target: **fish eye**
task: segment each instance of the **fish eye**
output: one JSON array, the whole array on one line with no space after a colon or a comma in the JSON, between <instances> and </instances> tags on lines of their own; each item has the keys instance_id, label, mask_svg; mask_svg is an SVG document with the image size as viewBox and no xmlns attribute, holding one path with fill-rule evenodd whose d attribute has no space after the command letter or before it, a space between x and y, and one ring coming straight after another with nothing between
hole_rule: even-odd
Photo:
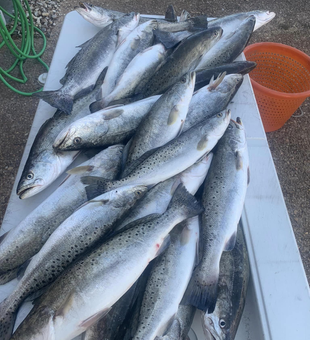
<instances>
[{"instance_id":1,"label":"fish eye","mask_svg":"<svg viewBox=\"0 0 310 340\"><path fill-rule=\"evenodd\" d=\"M74 137L73 143L76 144L80 144L82 140L80 137L76 137L75 139Z\"/></svg>"},{"instance_id":2,"label":"fish eye","mask_svg":"<svg viewBox=\"0 0 310 340\"><path fill-rule=\"evenodd\" d=\"M223 115L223 113L221 112L217 114L217 117L222 117Z\"/></svg>"},{"instance_id":3,"label":"fish eye","mask_svg":"<svg viewBox=\"0 0 310 340\"><path fill-rule=\"evenodd\" d=\"M142 191L138 190L137 193L137 195L141 195L142 193Z\"/></svg>"},{"instance_id":4,"label":"fish eye","mask_svg":"<svg viewBox=\"0 0 310 340\"><path fill-rule=\"evenodd\" d=\"M34 174L31 172L27 174L26 178L29 180L30 180L34 178Z\"/></svg>"},{"instance_id":5,"label":"fish eye","mask_svg":"<svg viewBox=\"0 0 310 340\"><path fill-rule=\"evenodd\" d=\"M227 325L226 324L225 320L221 319L219 322L220 327L223 328Z\"/></svg>"},{"instance_id":6,"label":"fish eye","mask_svg":"<svg viewBox=\"0 0 310 340\"><path fill-rule=\"evenodd\" d=\"M185 76L181 78L181 82L184 83L186 83L186 77Z\"/></svg>"}]
</instances>

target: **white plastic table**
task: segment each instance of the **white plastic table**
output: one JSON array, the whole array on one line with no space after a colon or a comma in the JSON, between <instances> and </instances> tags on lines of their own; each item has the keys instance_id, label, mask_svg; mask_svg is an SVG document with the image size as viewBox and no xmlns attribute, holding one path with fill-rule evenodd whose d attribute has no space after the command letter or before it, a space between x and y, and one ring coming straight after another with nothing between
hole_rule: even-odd
<instances>
[{"instance_id":1,"label":"white plastic table","mask_svg":"<svg viewBox=\"0 0 310 340\"><path fill-rule=\"evenodd\" d=\"M309 288L302 263L273 162L248 75L245 75L243 84L229 106L233 118L240 116L246 128L249 151L251 180L247 193L244 210L241 221L243 225L248 249L251 268L251 275L244 313L237 333L236 340L310 340L310 299ZM65 19L55 51L44 90L54 90L61 87L59 81L65 73L65 66L78 50L74 47L81 44L93 36L99 29L87 22L77 12L70 12ZM53 115L56 110L44 102L40 100L11 195L0 233L2 234L18 224L22 220L54 190L64 178L65 174L44 191L26 200L20 200L16 194L16 188L33 141L40 127L44 121ZM13 290L16 280L0 287L0 299L1 301ZM193 326L199 340L204 339L200 323L200 318L197 312ZM32 307L30 303L25 303L19 311L17 322L17 326ZM83 161L80 156L71 167L75 166ZM243 54L239 59L244 60Z\"/></svg>"}]
</instances>

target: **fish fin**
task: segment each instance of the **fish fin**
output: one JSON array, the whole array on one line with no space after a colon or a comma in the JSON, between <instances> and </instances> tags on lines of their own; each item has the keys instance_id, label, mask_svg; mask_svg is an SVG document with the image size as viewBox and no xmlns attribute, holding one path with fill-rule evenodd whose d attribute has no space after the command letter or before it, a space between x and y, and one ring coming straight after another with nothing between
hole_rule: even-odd
<instances>
[{"instance_id":1,"label":"fish fin","mask_svg":"<svg viewBox=\"0 0 310 340\"><path fill-rule=\"evenodd\" d=\"M108 313L111 309L112 308L107 308L95 314L83 321L79 324L79 327L87 328L91 327L94 323L98 321Z\"/></svg>"},{"instance_id":2,"label":"fish fin","mask_svg":"<svg viewBox=\"0 0 310 340\"><path fill-rule=\"evenodd\" d=\"M120 116L124 113L124 109L116 108L115 109L111 109L111 111L104 111L103 110L102 114L104 118L104 120L110 120L116 118ZM108 109L110 110L110 108Z\"/></svg>"},{"instance_id":3,"label":"fish fin","mask_svg":"<svg viewBox=\"0 0 310 340\"><path fill-rule=\"evenodd\" d=\"M195 216L201 214L204 210L202 206L197 200L194 196L189 193L183 184L180 184L176 190L172 199L168 206L167 210L173 207L173 206L177 206L184 215L185 213L187 219Z\"/></svg>"},{"instance_id":4,"label":"fish fin","mask_svg":"<svg viewBox=\"0 0 310 340\"><path fill-rule=\"evenodd\" d=\"M185 120L182 120L180 125L179 130L176 137L175 138L179 137L181 134L182 133L185 122Z\"/></svg>"},{"instance_id":5,"label":"fish fin","mask_svg":"<svg viewBox=\"0 0 310 340\"><path fill-rule=\"evenodd\" d=\"M173 195L180 184L183 183L180 177L177 177L173 184L171 188L171 192L170 190L171 195Z\"/></svg>"},{"instance_id":6,"label":"fish fin","mask_svg":"<svg viewBox=\"0 0 310 340\"><path fill-rule=\"evenodd\" d=\"M9 231L0 236L0 246L2 242L3 242L7 235L8 235Z\"/></svg>"},{"instance_id":7,"label":"fish fin","mask_svg":"<svg viewBox=\"0 0 310 340\"><path fill-rule=\"evenodd\" d=\"M108 68L108 67L109 66L105 67L98 77L95 84L95 88L101 87L104 81Z\"/></svg>"},{"instance_id":8,"label":"fish fin","mask_svg":"<svg viewBox=\"0 0 310 340\"><path fill-rule=\"evenodd\" d=\"M167 49L169 49L177 47L179 45L180 41L176 39L172 36L170 32L165 32L158 29L155 29L153 32L155 39L155 45L156 43L160 43Z\"/></svg>"},{"instance_id":9,"label":"fish fin","mask_svg":"<svg viewBox=\"0 0 310 340\"><path fill-rule=\"evenodd\" d=\"M177 22L177 17L175 9L173 5L171 4L170 4L167 9L165 15L165 20L171 22Z\"/></svg>"},{"instance_id":10,"label":"fish fin","mask_svg":"<svg viewBox=\"0 0 310 340\"><path fill-rule=\"evenodd\" d=\"M251 184L250 183L250 169L248 165L247 172L247 185Z\"/></svg>"},{"instance_id":11,"label":"fish fin","mask_svg":"<svg viewBox=\"0 0 310 340\"><path fill-rule=\"evenodd\" d=\"M171 242L171 238L169 233L164 239L162 243L156 253L154 258L158 257L160 255L164 252L165 252L166 248L167 250Z\"/></svg>"},{"instance_id":12,"label":"fish fin","mask_svg":"<svg viewBox=\"0 0 310 340\"><path fill-rule=\"evenodd\" d=\"M168 118L167 123L168 125L172 125L176 122L177 122L180 112L178 107L176 104L171 110L169 115Z\"/></svg>"},{"instance_id":13,"label":"fish fin","mask_svg":"<svg viewBox=\"0 0 310 340\"><path fill-rule=\"evenodd\" d=\"M82 48L89 44L91 40L92 39L89 39L80 45L76 46L76 48ZM68 65L67 66L68 68Z\"/></svg>"},{"instance_id":14,"label":"fish fin","mask_svg":"<svg viewBox=\"0 0 310 340\"><path fill-rule=\"evenodd\" d=\"M19 267L17 272L17 276L16 276L18 280L21 280L22 276L23 277L26 270L28 266L31 261L32 257L26 261L20 266Z\"/></svg>"},{"instance_id":15,"label":"fish fin","mask_svg":"<svg viewBox=\"0 0 310 340\"><path fill-rule=\"evenodd\" d=\"M61 93L61 89L54 91L47 91L37 92L33 94L35 96L45 101L52 106L57 108L66 113L66 114L70 114L72 110L73 104L73 96L66 94Z\"/></svg>"},{"instance_id":16,"label":"fish fin","mask_svg":"<svg viewBox=\"0 0 310 340\"><path fill-rule=\"evenodd\" d=\"M67 296L61 305L57 310L55 314L55 317L60 316L64 316L70 309L72 305L74 300L75 295L74 291Z\"/></svg>"},{"instance_id":17,"label":"fish fin","mask_svg":"<svg viewBox=\"0 0 310 340\"><path fill-rule=\"evenodd\" d=\"M98 100L90 104L89 109L91 113L93 113L101 110L105 108L105 104L104 99L99 99L101 100Z\"/></svg>"},{"instance_id":18,"label":"fish fin","mask_svg":"<svg viewBox=\"0 0 310 340\"><path fill-rule=\"evenodd\" d=\"M186 223L181 232L180 239L181 244L184 245L188 243L191 237L191 231L188 227Z\"/></svg>"},{"instance_id":19,"label":"fish fin","mask_svg":"<svg viewBox=\"0 0 310 340\"><path fill-rule=\"evenodd\" d=\"M208 27L208 19L206 15L200 15L189 19L192 25L192 29L190 30L206 30Z\"/></svg>"},{"instance_id":20,"label":"fish fin","mask_svg":"<svg viewBox=\"0 0 310 340\"><path fill-rule=\"evenodd\" d=\"M234 249L236 242L237 235L237 231L235 231L230 238L226 243L224 249L224 251L230 251Z\"/></svg>"},{"instance_id":21,"label":"fish fin","mask_svg":"<svg viewBox=\"0 0 310 340\"><path fill-rule=\"evenodd\" d=\"M111 182L101 177L91 176L84 176L82 177L81 178L81 182L86 185L85 189L87 196L88 200L92 199L102 194L107 191L108 191L108 187Z\"/></svg>"},{"instance_id":22,"label":"fish fin","mask_svg":"<svg viewBox=\"0 0 310 340\"><path fill-rule=\"evenodd\" d=\"M91 92L93 91L94 87L94 85L91 85L83 89L74 95L74 101L79 99L87 95Z\"/></svg>"},{"instance_id":23,"label":"fish fin","mask_svg":"<svg viewBox=\"0 0 310 340\"><path fill-rule=\"evenodd\" d=\"M14 311L15 308L12 308L13 312L12 312L10 307L8 298L5 298L0 304L0 339L3 340L7 340L11 339L11 337L13 330L16 318L17 312L16 314L16 310Z\"/></svg>"},{"instance_id":24,"label":"fish fin","mask_svg":"<svg viewBox=\"0 0 310 340\"><path fill-rule=\"evenodd\" d=\"M208 86L208 90L211 91L216 89L221 83L225 77L226 75L226 71L224 72L218 76L216 80L214 80L214 76L213 75Z\"/></svg>"},{"instance_id":25,"label":"fish fin","mask_svg":"<svg viewBox=\"0 0 310 340\"><path fill-rule=\"evenodd\" d=\"M218 292L218 285L219 271L215 276L214 274L213 280L210 280L211 282L203 284L200 283L195 274L199 271L200 267L198 266L194 271L194 272L188 286L181 302L181 304L187 305L191 305L205 312L212 313L214 310L217 298Z\"/></svg>"},{"instance_id":26,"label":"fish fin","mask_svg":"<svg viewBox=\"0 0 310 340\"><path fill-rule=\"evenodd\" d=\"M0 285L4 285L5 283L9 282L17 277L17 272L18 274L19 267L12 269L6 272L0 274Z\"/></svg>"},{"instance_id":27,"label":"fish fin","mask_svg":"<svg viewBox=\"0 0 310 340\"><path fill-rule=\"evenodd\" d=\"M122 167L121 171L123 172L125 168L129 152L133 139L132 137L127 143L124 148L123 150L122 159Z\"/></svg>"},{"instance_id":28,"label":"fish fin","mask_svg":"<svg viewBox=\"0 0 310 340\"><path fill-rule=\"evenodd\" d=\"M91 172L94 168L94 166L88 165L86 166L79 166L71 169L67 171L67 174L72 175L78 175L82 174L86 172Z\"/></svg>"},{"instance_id":29,"label":"fish fin","mask_svg":"<svg viewBox=\"0 0 310 340\"><path fill-rule=\"evenodd\" d=\"M180 16L180 20L179 21L181 22L185 21L191 17L188 11L184 10L183 9Z\"/></svg>"},{"instance_id":30,"label":"fish fin","mask_svg":"<svg viewBox=\"0 0 310 340\"><path fill-rule=\"evenodd\" d=\"M151 155L159 148L155 148L153 149L152 149L143 154L142 156L126 165L124 170L121 176L121 178L125 178L126 177L137 167Z\"/></svg>"}]
</instances>

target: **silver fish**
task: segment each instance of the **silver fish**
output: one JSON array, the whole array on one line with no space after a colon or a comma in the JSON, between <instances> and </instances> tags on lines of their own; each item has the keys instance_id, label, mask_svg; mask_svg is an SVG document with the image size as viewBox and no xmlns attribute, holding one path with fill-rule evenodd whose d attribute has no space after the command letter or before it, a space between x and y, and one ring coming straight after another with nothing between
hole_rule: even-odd
<instances>
[{"instance_id":1,"label":"silver fish","mask_svg":"<svg viewBox=\"0 0 310 340\"><path fill-rule=\"evenodd\" d=\"M120 165L123 147L122 145L115 145L99 153L91 159L83 163L78 167L70 170L69 174L61 185L44 201L36 208L18 225L2 236L0 243L0 276L5 275L6 272L19 266L37 253L57 227L74 212L74 210L87 201L87 197L83 185L80 180L81 176L87 174L100 175L111 179L115 179L120 169Z\"/></svg>"},{"instance_id":2,"label":"silver fish","mask_svg":"<svg viewBox=\"0 0 310 340\"><path fill-rule=\"evenodd\" d=\"M103 107L107 107L110 102L129 97L135 94L136 92L139 93L146 83L154 74L157 68L164 60L166 56L166 50L162 44L158 44L148 48L136 55L133 59L128 65L124 72L119 79L116 84L114 89L111 93L101 100Z\"/></svg>"},{"instance_id":3,"label":"silver fish","mask_svg":"<svg viewBox=\"0 0 310 340\"><path fill-rule=\"evenodd\" d=\"M105 76L106 70L104 70L99 77L96 83L94 90L90 93L82 97L74 102L72 112L68 115L58 110L53 117L47 120L41 127L37 134L30 151L20 179L17 188L17 194L22 199L30 197L42 191L64 172L66 168L70 165L77 156L79 152L58 152L53 149L52 145L55 139L64 127L76 120L90 114L89 103L96 99Z\"/></svg>"},{"instance_id":4,"label":"silver fish","mask_svg":"<svg viewBox=\"0 0 310 340\"><path fill-rule=\"evenodd\" d=\"M196 69L199 70L204 69L210 67L214 67L219 66L223 64L230 63L236 59L243 51L249 40L253 31L255 24L255 17L253 14L239 24L241 25L237 27L235 31L234 31L229 34L224 34L218 42L213 48L203 55L201 60Z\"/></svg>"},{"instance_id":5,"label":"silver fish","mask_svg":"<svg viewBox=\"0 0 310 340\"><path fill-rule=\"evenodd\" d=\"M176 137L181 133L184 124L195 85L196 72L192 72L186 74L183 78L172 87L158 99L149 112L140 123L138 128L130 143L127 160L127 165L141 157L142 155L151 150L164 145Z\"/></svg>"},{"instance_id":6,"label":"silver fish","mask_svg":"<svg viewBox=\"0 0 310 340\"><path fill-rule=\"evenodd\" d=\"M190 103L186 121L184 125L183 132L187 131L190 128L204 119L213 115L218 112L225 110L227 106L234 96L241 85L243 81L243 76L239 74L233 74L225 76L225 74L219 76L216 80L211 79L210 84L201 88L201 89L195 92Z\"/></svg>"},{"instance_id":7,"label":"silver fish","mask_svg":"<svg viewBox=\"0 0 310 340\"><path fill-rule=\"evenodd\" d=\"M133 340L140 340L153 339L157 336L161 336L166 332L173 321L177 313L179 305L183 296L193 271L196 257L199 237L199 220L197 216L181 223L170 234L171 243L166 251L158 258L154 264L147 283L140 312L139 325Z\"/></svg>"},{"instance_id":8,"label":"silver fish","mask_svg":"<svg viewBox=\"0 0 310 340\"><path fill-rule=\"evenodd\" d=\"M207 156L184 171L179 174L160 183L147 192L143 198L135 204L135 205L121 222L117 226L114 230L119 230L132 222L148 215L157 214L163 214L166 210L174 194L175 190L180 182L181 181L189 193L195 195L197 191L203 182L207 174L214 154L210 153Z\"/></svg>"},{"instance_id":9,"label":"silver fish","mask_svg":"<svg viewBox=\"0 0 310 340\"><path fill-rule=\"evenodd\" d=\"M153 30L157 27L156 21L152 20L147 22L136 27L122 42L117 48L109 65L105 79L103 84L101 88L101 94L103 98L110 94L114 89L118 80L128 65L136 55L152 45L154 39Z\"/></svg>"},{"instance_id":10,"label":"silver fish","mask_svg":"<svg viewBox=\"0 0 310 340\"><path fill-rule=\"evenodd\" d=\"M229 123L230 117L230 111L216 115L206 119L162 147L158 148L154 153L144 159L144 156L137 160L137 165L131 173L126 177L114 182L109 182L97 177L86 176L82 178L83 183L88 185L86 189L89 198L94 197L103 192L125 185L140 185L153 186L185 170L211 151L225 131ZM135 166L133 161L132 166Z\"/></svg>"},{"instance_id":11,"label":"silver fish","mask_svg":"<svg viewBox=\"0 0 310 340\"><path fill-rule=\"evenodd\" d=\"M162 216L147 223L142 222L131 228L111 238L103 244L99 246L76 262L69 268L51 285L46 293L41 296L28 316L13 335L12 340L36 340L45 338L69 340L83 332L107 312L112 306L136 281L148 265L164 248L168 234L175 225L188 218L193 217L202 212L202 208L193 196L188 193L184 187L180 186L177 190L169 208Z\"/></svg>"},{"instance_id":12,"label":"silver fish","mask_svg":"<svg viewBox=\"0 0 310 340\"><path fill-rule=\"evenodd\" d=\"M51 235L38 253L31 260L23 276L20 280L12 293L0 304L0 333L1 339L7 339L11 332L14 323L16 312L19 307L26 297L36 292L55 280L78 256L92 247L106 235L111 229L113 225L146 191L146 187L140 186L133 188L124 187L99 196L95 200L89 201L83 205L61 224Z\"/></svg>"},{"instance_id":13,"label":"silver fish","mask_svg":"<svg viewBox=\"0 0 310 340\"><path fill-rule=\"evenodd\" d=\"M99 147L107 146L125 141L133 135L144 116L146 115L159 97L158 95L126 105L108 108L99 111L89 116L76 121L68 126L58 134L54 142L53 147L58 150L76 150L84 148Z\"/></svg>"},{"instance_id":14,"label":"silver fish","mask_svg":"<svg viewBox=\"0 0 310 340\"><path fill-rule=\"evenodd\" d=\"M201 56L207 52L220 38L222 34L222 29L218 27L216 28L212 28L192 35L182 41L173 51L162 66L158 69L156 73L145 86L146 87L142 93L144 98L152 95L165 93L164 92L182 78L182 76L188 72L193 71L197 66L200 60Z\"/></svg>"},{"instance_id":15,"label":"silver fish","mask_svg":"<svg viewBox=\"0 0 310 340\"><path fill-rule=\"evenodd\" d=\"M112 23L113 21L122 17L126 14L121 12L120 12L102 8L98 6L95 6L91 4L83 2L79 2L79 7L77 6L76 5L75 9L84 19L98 27L102 28Z\"/></svg>"},{"instance_id":16,"label":"silver fish","mask_svg":"<svg viewBox=\"0 0 310 340\"><path fill-rule=\"evenodd\" d=\"M139 15L133 13L126 15L100 30L94 37L87 41L82 45L80 50L67 65L67 70L64 78L60 81L63 85L59 90L51 91L43 91L34 94L36 96L68 114L70 114L72 109L74 97L83 90L92 89L98 77L104 68L108 66L117 47L119 36L118 32L121 31L121 41L138 25L139 19Z\"/></svg>"},{"instance_id":17,"label":"silver fish","mask_svg":"<svg viewBox=\"0 0 310 340\"><path fill-rule=\"evenodd\" d=\"M231 121L227 130L223 137L219 142L204 186L203 203L205 210L202 216L201 245L201 261L195 270L183 300L184 304L190 304L206 312L212 313L216 303L218 284L220 259L222 255L223 251L228 251L233 249L235 244L237 231L237 225L241 216L247 188L249 175L249 163L247 147L244 128L240 119L238 117L236 122Z\"/></svg>"},{"instance_id":18,"label":"silver fish","mask_svg":"<svg viewBox=\"0 0 310 340\"><path fill-rule=\"evenodd\" d=\"M220 271L218 287L218 296L215 308L212 314L209 314L201 312L203 329L207 340L212 340L216 339L221 340L234 340L240 321L244 307L250 273L250 269L248 255L242 228L239 226L238 228L236 244L234 249L230 252L223 252L220 263Z\"/></svg>"},{"instance_id":19,"label":"silver fish","mask_svg":"<svg viewBox=\"0 0 310 340\"><path fill-rule=\"evenodd\" d=\"M194 306L179 305L178 311L176 316L167 332L164 336L154 338L156 339L154 340L190 340L188 334L192 324L195 315L196 309Z\"/></svg>"}]
</instances>

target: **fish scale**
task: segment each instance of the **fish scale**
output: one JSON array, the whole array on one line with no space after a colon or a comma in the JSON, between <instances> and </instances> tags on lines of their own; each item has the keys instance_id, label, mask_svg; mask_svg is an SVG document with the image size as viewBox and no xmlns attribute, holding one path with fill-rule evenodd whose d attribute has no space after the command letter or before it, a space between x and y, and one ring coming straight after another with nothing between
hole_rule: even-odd
<instances>
[{"instance_id":1,"label":"fish scale","mask_svg":"<svg viewBox=\"0 0 310 340\"><path fill-rule=\"evenodd\" d=\"M152 259L157 256L160 247L164 244L164 240L172 228L183 220L197 215L202 212L202 208L193 196L188 193L184 187L180 185L176 192L169 208L162 216L149 222L140 222L135 226L116 235L79 260L64 272L50 287L48 291L37 300L34 308L14 334L11 340L34 339L39 339L39 334L43 335L52 333L55 339L69 340L80 334L101 316L105 314L116 301L129 289L139 277Z\"/></svg>"}]
</instances>

